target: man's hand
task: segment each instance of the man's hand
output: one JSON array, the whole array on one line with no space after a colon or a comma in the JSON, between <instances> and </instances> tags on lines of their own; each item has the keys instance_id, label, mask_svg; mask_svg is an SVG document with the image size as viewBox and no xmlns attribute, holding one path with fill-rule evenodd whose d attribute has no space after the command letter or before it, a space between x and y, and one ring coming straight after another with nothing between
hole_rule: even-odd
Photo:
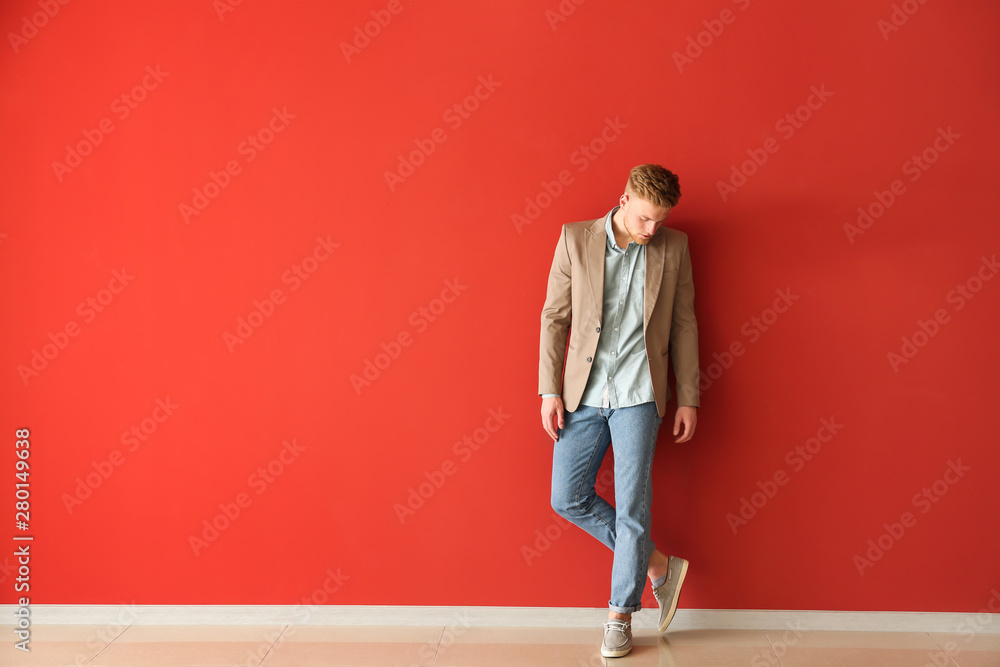
<instances>
[{"instance_id":1,"label":"man's hand","mask_svg":"<svg viewBox=\"0 0 1000 667\"><path fill-rule=\"evenodd\" d=\"M559 429L564 428L564 406L561 397L548 397L542 399L541 412L542 424L544 429L554 441L558 441L557 429L554 425L553 418L555 418Z\"/></svg>"},{"instance_id":2,"label":"man's hand","mask_svg":"<svg viewBox=\"0 0 1000 667\"><path fill-rule=\"evenodd\" d=\"M693 437L697 421L697 408L692 406L679 406L676 412L673 430L673 436L680 436L675 439L675 443L680 443L688 441ZM683 431L683 435L679 435ZM680 428L683 424L683 429Z\"/></svg>"}]
</instances>

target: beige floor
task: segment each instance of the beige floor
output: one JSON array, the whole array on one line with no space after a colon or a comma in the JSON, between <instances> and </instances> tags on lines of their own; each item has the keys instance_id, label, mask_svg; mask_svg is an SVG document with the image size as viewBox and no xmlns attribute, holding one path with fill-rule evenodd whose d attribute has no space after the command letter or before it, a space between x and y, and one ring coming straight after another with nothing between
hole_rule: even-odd
<instances>
[{"instance_id":1,"label":"beige floor","mask_svg":"<svg viewBox=\"0 0 1000 667\"><path fill-rule=\"evenodd\" d=\"M71 625L33 626L30 655L13 648L12 625L0 626L6 639L0 646L0 666L161 666L228 665L274 667L362 666L441 667L595 667L603 665L786 667L955 667L1000 667L1000 634L971 636L929 633L720 630L669 630L662 635L645 627L634 630L634 649L628 657L603 659L600 655L602 628L535 628L319 626L139 626L119 627Z\"/></svg>"}]
</instances>

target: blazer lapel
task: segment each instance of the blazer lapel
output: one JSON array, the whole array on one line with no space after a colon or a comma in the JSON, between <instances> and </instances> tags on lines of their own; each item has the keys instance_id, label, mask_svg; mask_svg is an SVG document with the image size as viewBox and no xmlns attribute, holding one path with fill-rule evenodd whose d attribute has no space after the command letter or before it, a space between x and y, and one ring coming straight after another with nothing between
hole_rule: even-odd
<instances>
[{"instance_id":1,"label":"blazer lapel","mask_svg":"<svg viewBox=\"0 0 1000 667\"><path fill-rule=\"evenodd\" d=\"M606 216L593 221L588 227L585 258L586 269L595 311L597 315L597 321L602 321L603 309L604 274L607 238L606 226ZM643 328L645 334L662 282L662 272L665 259L666 243L666 235L662 226L645 247L645 266Z\"/></svg>"},{"instance_id":2,"label":"blazer lapel","mask_svg":"<svg viewBox=\"0 0 1000 667\"><path fill-rule=\"evenodd\" d=\"M665 259L666 235L662 226L646 246L645 261L644 302L643 329L644 335L662 283L662 272Z\"/></svg>"},{"instance_id":3,"label":"blazer lapel","mask_svg":"<svg viewBox=\"0 0 1000 667\"><path fill-rule=\"evenodd\" d=\"M604 275L607 239L606 225L606 216L593 221L587 230L585 252L585 265L594 307L597 316L596 321L601 323L603 316Z\"/></svg>"}]
</instances>

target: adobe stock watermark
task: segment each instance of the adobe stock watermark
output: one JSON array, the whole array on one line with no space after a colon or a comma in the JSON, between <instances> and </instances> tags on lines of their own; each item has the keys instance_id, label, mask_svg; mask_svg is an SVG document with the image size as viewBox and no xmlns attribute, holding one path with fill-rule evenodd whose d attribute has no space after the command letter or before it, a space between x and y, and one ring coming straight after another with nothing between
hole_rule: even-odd
<instances>
[{"instance_id":1,"label":"adobe stock watermark","mask_svg":"<svg viewBox=\"0 0 1000 667\"><path fill-rule=\"evenodd\" d=\"M801 620L785 621L786 630L781 635L781 639L772 639L771 634L777 632L773 630L764 630L769 644L769 648L763 648L751 658L751 667L763 667L782 666L781 658L785 656L789 648L797 644L804 634L809 628L801 624Z\"/></svg>"},{"instance_id":2,"label":"adobe stock watermark","mask_svg":"<svg viewBox=\"0 0 1000 667\"><path fill-rule=\"evenodd\" d=\"M597 650L590 653L589 657L584 658L582 657L577 660L577 667L607 667L607 661ZM668 646L665 650L665 654L661 652L661 660L663 655L674 655ZM665 649L661 649L662 652Z\"/></svg>"},{"instance_id":3,"label":"adobe stock watermark","mask_svg":"<svg viewBox=\"0 0 1000 667\"><path fill-rule=\"evenodd\" d=\"M781 315L787 312L801 296L792 293L790 288L780 289L775 290L776 297L770 306L763 309L759 315L753 316L744 322L740 329L741 334L747 339L746 345L739 339L732 341L726 350L721 353L715 351L712 355L713 359L699 375L699 387L702 392L706 391L728 370L734 365L736 359L744 354L748 346L758 341L778 320Z\"/></svg>"},{"instance_id":4,"label":"adobe stock watermark","mask_svg":"<svg viewBox=\"0 0 1000 667\"><path fill-rule=\"evenodd\" d=\"M570 154L568 159L569 165L558 172L551 181L543 179L539 190L533 195L524 198L525 206L521 211L512 213L510 217L516 231L521 234L525 228L539 218L544 210L548 209L559 196L564 192L566 187L574 183L574 176L569 167L575 167L578 173L582 173L608 149L609 145L617 141L628 126L617 116L613 119L607 116L600 131L589 141L581 145Z\"/></svg>"},{"instance_id":5,"label":"adobe stock watermark","mask_svg":"<svg viewBox=\"0 0 1000 667\"><path fill-rule=\"evenodd\" d=\"M489 440L493 434L500 430L511 416L503 411L502 407L489 409L482 426L474 429L472 433L464 436L453 444L452 451L458 459L458 463L450 458L445 459L435 468L424 472L424 480L415 486L409 486L404 502L393 503L393 510L398 521L403 524L428 502L444 485L450 477L456 475L460 463L467 463Z\"/></svg>"},{"instance_id":6,"label":"adobe stock watermark","mask_svg":"<svg viewBox=\"0 0 1000 667\"><path fill-rule=\"evenodd\" d=\"M439 297L433 299L410 314L407 322L415 329L414 334L407 330L402 330L387 343L383 342L379 344L380 351L371 358L365 358L360 374L354 372L348 377L356 395L360 395L363 389L371 386L393 362L401 356L403 349L413 344L415 335L422 334L453 304L466 289L468 285L460 284L458 277L454 279L446 279Z\"/></svg>"},{"instance_id":7,"label":"adobe stock watermark","mask_svg":"<svg viewBox=\"0 0 1000 667\"><path fill-rule=\"evenodd\" d=\"M86 647L95 653L91 655L78 653L75 657L71 667L83 667L92 663L95 655L117 638L130 626L135 624L141 616L142 609L137 606L134 599L131 603L120 603L113 623L100 626L90 632L85 642Z\"/></svg>"},{"instance_id":8,"label":"adobe stock watermark","mask_svg":"<svg viewBox=\"0 0 1000 667\"><path fill-rule=\"evenodd\" d=\"M898 543L905 534L907 529L912 529L916 524L918 516L906 510L900 516L898 521L883 523L884 532L874 538L867 541L867 550L862 554L857 554L852 557L852 561L860 576L864 576L865 570L870 568ZM953 461L949 459L941 477L928 486L924 487L912 497L911 503L921 514L925 514L948 493L952 486L958 483L972 467L961 464L961 457Z\"/></svg>"},{"instance_id":9,"label":"adobe stock watermark","mask_svg":"<svg viewBox=\"0 0 1000 667\"><path fill-rule=\"evenodd\" d=\"M584 4L587 0L561 0L555 9L548 9L544 12L544 16L553 32L558 28L560 24L566 22L576 11L578 7Z\"/></svg>"},{"instance_id":10,"label":"adobe stock watermark","mask_svg":"<svg viewBox=\"0 0 1000 667\"><path fill-rule=\"evenodd\" d=\"M331 596L338 593L350 576L343 573L341 567L337 566L336 571L329 568L325 571L326 577L321 585L316 588L308 595L302 597L301 603L297 608L304 615L296 621L300 624L304 624L311 619L316 610L327 604Z\"/></svg>"},{"instance_id":11,"label":"adobe stock watermark","mask_svg":"<svg viewBox=\"0 0 1000 667\"><path fill-rule=\"evenodd\" d=\"M769 479L756 481L757 490L746 496L740 496L738 513L728 512L725 518L734 535L751 520L776 496L781 487L787 485L791 478L790 475L801 471L822 450L823 446L831 441L844 425L836 422L836 417L822 418L815 435L805 440L803 444L797 445L786 452L783 460L791 467L791 473L787 472L782 468L778 468Z\"/></svg>"},{"instance_id":12,"label":"adobe stock watermark","mask_svg":"<svg viewBox=\"0 0 1000 667\"><path fill-rule=\"evenodd\" d=\"M730 196L747 183L748 179L769 161L770 156L778 152L782 146L775 137L769 137L763 142L761 147L746 149L748 158L740 163L731 165L729 179L717 181L716 185L723 202L727 201ZM787 113L775 122L774 129L787 142L813 117L815 112L821 109L834 94L826 89L824 84L810 86L810 94L804 103L792 111Z\"/></svg>"},{"instance_id":13,"label":"adobe stock watermark","mask_svg":"<svg viewBox=\"0 0 1000 667\"><path fill-rule=\"evenodd\" d=\"M0 584L6 583L11 576L17 574L18 568L16 564L12 564L9 556L4 556L2 562L0 562Z\"/></svg>"},{"instance_id":14,"label":"adobe stock watermark","mask_svg":"<svg viewBox=\"0 0 1000 667\"><path fill-rule=\"evenodd\" d=\"M353 58L357 56L372 43L393 20L395 16L399 15L405 8L400 0L389 0L384 9L374 9L369 12L371 19L354 26L352 42L341 41L339 47L347 63L351 63Z\"/></svg>"},{"instance_id":15,"label":"adobe stock watermark","mask_svg":"<svg viewBox=\"0 0 1000 667\"><path fill-rule=\"evenodd\" d=\"M235 147L236 154L243 157L243 162L236 158L228 160L219 171L209 170L207 179L203 185L192 189L193 195L190 202L181 202L178 206L179 213L186 224L190 224L192 217L199 215L232 183L233 178L241 173L244 165L253 161L275 140L276 136L288 127L289 121L297 117L284 107L280 110L276 107L272 107L272 114L268 121L254 133L250 134Z\"/></svg>"},{"instance_id":16,"label":"adobe stock watermark","mask_svg":"<svg viewBox=\"0 0 1000 667\"><path fill-rule=\"evenodd\" d=\"M413 142L415 148L406 154L398 153L398 163L395 170L385 170L384 177L391 193L414 174L417 168L425 164L428 158L436 151L439 144L443 144L448 138L448 131L441 127L435 127L426 138L416 138ZM452 132L456 131L480 108L481 103L489 99L503 83L493 80L493 74L478 77L478 84L470 94L446 108L442 115L442 119L448 126Z\"/></svg>"},{"instance_id":17,"label":"adobe stock watermark","mask_svg":"<svg viewBox=\"0 0 1000 667\"><path fill-rule=\"evenodd\" d=\"M59 330L47 334L49 342L42 345L40 350L36 347L31 350L29 364L18 364L17 371L25 386L49 366L69 344L71 338L78 336L82 331L81 324L74 319L69 319ZM82 320L83 325L91 324L136 277L128 273L125 267L120 270L114 270L106 288L102 288L79 303L75 311Z\"/></svg>"},{"instance_id":18,"label":"adobe stock watermark","mask_svg":"<svg viewBox=\"0 0 1000 667\"><path fill-rule=\"evenodd\" d=\"M856 224L844 223L843 228L849 242L853 244L856 238L872 227L877 219L882 217L901 195L907 192L906 185L902 179L894 179L886 191L873 191L874 200L866 206L858 206ZM950 149L961 135L955 133L949 125L946 131L942 126L938 128L937 135L931 144L918 154L914 154L901 165L901 171L908 176L910 182L915 182L938 161L942 153Z\"/></svg>"},{"instance_id":19,"label":"adobe stock watermark","mask_svg":"<svg viewBox=\"0 0 1000 667\"><path fill-rule=\"evenodd\" d=\"M41 10L22 17L20 28L17 33L9 31L7 36L15 54L19 53L20 49L39 33L41 29L48 25L49 21L57 15L61 7L69 3L69 0L38 0L37 5Z\"/></svg>"},{"instance_id":20,"label":"adobe stock watermark","mask_svg":"<svg viewBox=\"0 0 1000 667\"><path fill-rule=\"evenodd\" d=\"M288 641L297 631L297 625L305 625L312 617L315 611L327 603L331 595L338 593L350 576L343 574L339 566L335 572L329 568L325 571L326 577L322 584L309 595L302 598L302 602L293 608L292 613L296 616L295 621L279 630L271 631L265 633L262 640L256 647L247 649L247 658L239 667L259 667L264 659L276 646Z\"/></svg>"},{"instance_id":21,"label":"adobe stock watermark","mask_svg":"<svg viewBox=\"0 0 1000 667\"><path fill-rule=\"evenodd\" d=\"M63 492L61 499L66 510L70 515L87 500L104 484L125 461L125 454L122 450L114 449L109 454L107 458L91 462L92 470L82 477L78 475L74 480L76 484L72 493ZM137 423L132 425L120 435L120 441L128 453L133 453L153 435L163 423L167 421L180 407L168 397L157 398L151 412Z\"/></svg>"},{"instance_id":22,"label":"adobe stock watermark","mask_svg":"<svg viewBox=\"0 0 1000 667\"><path fill-rule=\"evenodd\" d=\"M904 0L901 4L894 3L891 10L888 20L880 18L876 21L876 25L883 37L884 41L888 41L889 37L894 33L899 31L908 21L914 15L915 15L922 5L926 4L927 0Z\"/></svg>"},{"instance_id":23,"label":"adobe stock watermark","mask_svg":"<svg viewBox=\"0 0 1000 667\"><path fill-rule=\"evenodd\" d=\"M535 529L532 542L521 545L520 552L527 565L531 566L536 559L549 550L558 539L571 527L576 525L556 512L551 520L543 529Z\"/></svg>"},{"instance_id":24,"label":"adobe stock watermark","mask_svg":"<svg viewBox=\"0 0 1000 667\"><path fill-rule=\"evenodd\" d=\"M702 23L706 28L693 36L687 36L685 51L674 51L672 55L674 62L678 69L679 73L683 73L685 66L690 65L703 54L705 50L714 44L724 31L726 26L735 22L737 15L732 9L726 8L721 11L719 18L715 19L706 19ZM750 6L750 0L732 0L738 7L740 11L744 11Z\"/></svg>"},{"instance_id":25,"label":"adobe stock watermark","mask_svg":"<svg viewBox=\"0 0 1000 667\"><path fill-rule=\"evenodd\" d=\"M271 290L268 298L253 301L253 307L247 315L238 317L234 331L225 331L222 335L223 342L232 355L238 346L243 345L265 322L275 314L277 305L285 305L287 297L280 287ZM330 257L333 250L340 247L339 243L333 243L329 234L326 238L318 237L312 251L302 259L283 272L281 278L282 284L289 286L289 292L296 292L306 281L311 278Z\"/></svg>"},{"instance_id":26,"label":"adobe stock watermark","mask_svg":"<svg viewBox=\"0 0 1000 667\"><path fill-rule=\"evenodd\" d=\"M51 163L57 181L61 183L65 176L81 165L85 157L92 155L97 146L101 144L107 135L111 134L117 128L111 117L103 117L94 128L81 130L82 138L74 144L65 146L65 156L62 162L56 160ZM110 109L119 121L124 121L147 97L149 93L157 88L170 73L163 72L158 63L155 68L148 65L145 69L146 74L133 88L121 94L111 102Z\"/></svg>"},{"instance_id":27,"label":"adobe stock watermark","mask_svg":"<svg viewBox=\"0 0 1000 667\"><path fill-rule=\"evenodd\" d=\"M402 13L405 8L400 0L389 0L384 9L374 9L369 12L371 19L354 26L354 36L350 42L340 42L340 51L348 63L371 45L373 39L379 36L392 23L392 19Z\"/></svg>"},{"instance_id":28,"label":"adobe stock watermark","mask_svg":"<svg viewBox=\"0 0 1000 667\"><path fill-rule=\"evenodd\" d=\"M236 663L240 667L259 667L266 656L273 650L276 645L286 642L294 633L295 629L295 625L287 625L275 630L268 630L262 633L261 640L252 648L247 647L246 658L243 663Z\"/></svg>"},{"instance_id":29,"label":"adobe stock watermark","mask_svg":"<svg viewBox=\"0 0 1000 667\"><path fill-rule=\"evenodd\" d=\"M193 533L189 535L188 542L195 556L198 556L213 543L235 522L252 503L255 498L246 491L240 491L232 500L218 504L219 511L210 519L203 519L201 531L197 534ZM282 441L283 449L265 466L259 467L247 477L246 486L257 496L262 494L299 458L306 447L298 444L296 438Z\"/></svg>"},{"instance_id":30,"label":"adobe stock watermark","mask_svg":"<svg viewBox=\"0 0 1000 667\"><path fill-rule=\"evenodd\" d=\"M243 0L212 0L212 7L215 11L220 21L224 21L226 14L233 12L239 6L243 3Z\"/></svg>"},{"instance_id":31,"label":"adobe stock watermark","mask_svg":"<svg viewBox=\"0 0 1000 667\"><path fill-rule=\"evenodd\" d=\"M887 353L887 360L894 373L898 373L902 366L909 363L940 331L943 326L951 321L951 315L946 307L941 307L936 309L931 317L925 320L921 318L917 320L914 332L909 336L902 336L898 351L892 350ZM945 296L946 303L951 304L956 312L960 310L983 289L985 283L993 279L1000 270L995 252L991 257L981 256L980 263L975 272L964 281L955 285Z\"/></svg>"},{"instance_id":32,"label":"adobe stock watermark","mask_svg":"<svg viewBox=\"0 0 1000 667\"><path fill-rule=\"evenodd\" d=\"M527 566L531 566L535 560L548 551L554 544L570 527L575 525L567 518L556 512L550 522L541 529L536 529L529 541L520 546L519 551ZM598 473L595 479L594 491L597 495L604 498L609 490L614 489L614 470L605 468Z\"/></svg>"},{"instance_id":33,"label":"adobe stock watermark","mask_svg":"<svg viewBox=\"0 0 1000 667\"><path fill-rule=\"evenodd\" d=\"M429 640L421 644L417 650L417 658L415 662L408 663L407 667L425 667L434 663L435 659L439 654L440 649L446 649L453 644L462 636L466 634L471 625L468 610L463 609L451 617L451 621L445 625L440 637L435 640Z\"/></svg>"},{"instance_id":34,"label":"adobe stock watermark","mask_svg":"<svg viewBox=\"0 0 1000 667\"><path fill-rule=\"evenodd\" d=\"M957 663L951 659L957 654L978 634L986 630L996 622L991 614L1000 614L1000 590L994 588L990 590L991 596L987 601L986 607L982 608L976 614L968 613L957 628L961 634L962 644L952 640L948 640L941 650L928 652L928 661L920 667L952 667Z\"/></svg>"}]
</instances>

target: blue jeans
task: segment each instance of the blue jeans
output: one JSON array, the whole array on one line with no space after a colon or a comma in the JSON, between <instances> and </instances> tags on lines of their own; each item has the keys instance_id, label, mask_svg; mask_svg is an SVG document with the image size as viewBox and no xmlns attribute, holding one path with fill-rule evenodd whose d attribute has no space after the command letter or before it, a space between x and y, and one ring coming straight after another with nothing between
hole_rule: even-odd
<instances>
[{"instance_id":1,"label":"blue jeans","mask_svg":"<svg viewBox=\"0 0 1000 667\"><path fill-rule=\"evenodd\" d=\"M564 411L564 428L558 430L558 439L554 444L551 505L557 513L594 536L614 551L609 609L622 614L639 611L650 557L656 547L650 536L651 520L651 469L659 429L663 419L659 416L654 401L638 405L614 409L580 405L575 412ZM614 456L615 507L597 494L595 488L596 476L612 441Z\"/></svg>"}]
</instances>

